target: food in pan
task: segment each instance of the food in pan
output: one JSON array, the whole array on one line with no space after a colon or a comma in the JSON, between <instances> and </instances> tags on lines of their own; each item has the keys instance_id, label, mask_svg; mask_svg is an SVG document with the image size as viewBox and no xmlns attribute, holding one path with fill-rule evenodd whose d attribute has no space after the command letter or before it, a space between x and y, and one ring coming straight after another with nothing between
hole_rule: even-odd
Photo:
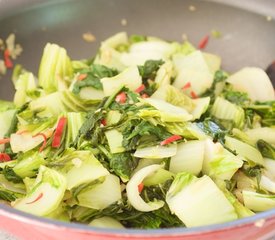
<instances>
[{"instance_id":1,"label":"food in pan","mask_svg":"<svg viewBox=\"0 0 275 240\"><path fill-rule=\"evenodd\" d=\"M248 67L231 74L221 69L221 60L219 56L202 51L209 40L204 38L197 49L189 42L168 42L158 38L135 35L128 36L123 31L102 42L100 49L94 58L80 61L71 60L65 49L55 44L46 44L37 76L25 69L17 68L14 74L14 85L16 90L13 102L2 101L0 107L0 133L1 137L0 172L0 198L5 203L16 209L36 215L63 221L84 223L94 226L114 228L152 228L191 227L226 222L249 216L275 207L275 103L274 90L267 74L260 68Z\"/></svg>"}]
</instances>

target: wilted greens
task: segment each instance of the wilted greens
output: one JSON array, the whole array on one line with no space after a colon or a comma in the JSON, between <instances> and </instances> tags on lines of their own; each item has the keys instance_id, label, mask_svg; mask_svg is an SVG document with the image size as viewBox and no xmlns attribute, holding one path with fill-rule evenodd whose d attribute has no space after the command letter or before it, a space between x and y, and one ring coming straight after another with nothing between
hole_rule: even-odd
<instances>
[{"instance_id":1,"label":"wilted greens","mask_svg":"<svg viewBox=\"0 0 275 240\"><path fill-rule=\"evenodd\" d=\"M26 70L15 72L13 82L16 90L13 102L0 101L0 200L16 209L40 216L64 221L85 223L96 227L149 229L199 226L225 222L252 215L275 207L275 109L274 90L265 72L258 68L245 68L231 75L220 68L221 60L219 56L197 50L187 40L183 43L165 41L157 38L138 35L129 36L125 33L119 33L102 42L98 53L89 60L71 60L65 49L55 44L47 44L41 60L38 77Z\"/></svg>"}]
</instances>

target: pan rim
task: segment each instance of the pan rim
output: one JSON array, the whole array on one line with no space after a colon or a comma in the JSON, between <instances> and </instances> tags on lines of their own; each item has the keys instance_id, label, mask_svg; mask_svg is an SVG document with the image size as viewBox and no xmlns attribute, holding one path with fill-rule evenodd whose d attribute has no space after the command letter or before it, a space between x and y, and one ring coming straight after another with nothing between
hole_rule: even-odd
<instances>
[{"instance_id":1,"label":"pan rim","mask_svg":"<svg viewBox=\"0 0 275 240\"><path fill-rule=\"evenodd\" d=\"M44 218L20 211L4 204L0 204L0 215L19 221L26 223L38 225L42 227L58 229L62 229L73 230L80 232L91 233L100 235L119 236L126 236L137 237L144 236L142 237L171 236L182 236L195 234L199 234L211 232L217 232L245 226L253 224L257 227L257 222L262 221L262 220L266 221L275 216L275 209L273 209L256 214L252 216L243 218L228 222L203 226L186 228L182 227L174 228L150 229L132 229L128 228L122 229L100 228L78 223L72 223L64 222L52 219Z\"/></svg>"}]
</instances>

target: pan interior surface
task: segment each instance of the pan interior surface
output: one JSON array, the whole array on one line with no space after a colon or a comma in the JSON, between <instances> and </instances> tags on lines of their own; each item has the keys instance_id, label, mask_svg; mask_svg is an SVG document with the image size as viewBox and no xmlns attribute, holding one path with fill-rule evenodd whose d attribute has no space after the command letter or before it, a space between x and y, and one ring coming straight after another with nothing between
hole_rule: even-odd
<instances>
[{"instance_id":1,"label":"pan interior surface","mask_svg":"<svg viewBox=\"0 0 275 240\"><path fill-rule=\"evenodd\" d=\"M213 30L221 31L222 35L220 39L211 38L206 50L222 57L223 68L228 71L235 71L246 66L256 66L264 68L274 60L275 42L275 21L268 21L267 16L254 13L233 7L208 1L180 0L169 1L165 0L153 0L149 1L143 0L136 1L120 0L82 0L76 1L72 0L54 1L39 1L35 4L30 0L35 6L22 8L22 12L15 8L15 13L0 20L0 36L3 40L12 32L16 33L17 42L23 46L24 51L22 55L17 61L27 69L37 74L39 64L43 49L47 42L56 43L66 48L72 59L90 58L94 56L102 40L120 31L125 31L131 34L138 34L155 36L170 40L181 41L184 34L195 46L206 35ZM0 88L0 98L5 99L12 99L14 91L8 74L1 80L5 82L5 88ZM83 40L82 35L88 32L92 33L96 38L96 42L88 43Z\"/></svg>"},{"instance_id":2,"label":"pan interior surface","mask_svg":"<svg viewBox=\"0 0 275 240\"><path fill-rule=\"evenodd\" d=\"M120 31L125 31L131 34L138 34L155 36L170 40L182 41L183 34L196 46L202 38L213 30L221 31L222 35L218 40L212 37L205 51L216 54L222 57L223 69L232 72L247 66L255 66L265 68L274 59L275 47L275 20L269 21L265 15L254 13L230 6L207 1L185 0L174 0L170 1L164 0L141 0L137 1L121 0L67 0L65 1L51 1L47 4L39 2L35 7L26 7L21 11L19 10L0 20L0 38L5 39L10 33L14 32L18 43L22 45L24 51L16 62L21 64L27 69L37 74L40 60L44 46L47 42L56 43L66 48L72 59L90 58L94 56L102 40ZM14 93L13 87L10 80L11 72L1 79L5 86L0 88L0 98L10 100ZM82 37L83 33L91 32L96 37L96 41L92 43L85 42ZM269 211L259 217L267 217L272 215L275 211ZM19 212L11 209L12 213ZM237 221L239 225L243 221ZM27 217L26 213L21 215ZM6 207L4 211L9 211ZM253 220L259 218L255 216ZM195 10L189 7L193 6Z\"/></svg>"}]
</instances>

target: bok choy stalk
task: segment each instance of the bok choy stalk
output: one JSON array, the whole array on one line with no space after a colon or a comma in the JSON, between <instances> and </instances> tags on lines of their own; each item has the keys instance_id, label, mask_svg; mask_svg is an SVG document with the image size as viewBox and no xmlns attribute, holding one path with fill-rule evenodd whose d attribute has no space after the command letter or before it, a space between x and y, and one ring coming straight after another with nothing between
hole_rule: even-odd
<instances>
[{"instance_id":1,"label":"bok choy stalk","mask_svg":"<svg viewBox=\"0 0 275 240\"><path fill-rule=\"evenodd\" d=\"M27 194L26 196L13 202L13 207L19 210L39 216L43 216L47 215L56 210L58 206L62 200L66 187L66 180L63 175L52 169L50 169L44 166L41 166L38 175L32 188Z\"/></svg>"},{"instance_id":2,"label":"bok choy stalk","mask_svg":"<svg viewBox=\"0 0 275 240\"><path fill-rule=\"evenodd\" d=\"M225 145L230 149L234 151L236 151L236 153L243 157L247 160L257 164L262 165L264 164L263 158L260 152L255 148L241 141L231 137L227 136L225 138Z\"/></svg>"},{"instance_id":3,"label":"bok choy stalk","mask_svg":"<svg viewBox=\"0 0 275 240\"><path fill-rule=\"evenodd\" d=\"M171 157L177 154L177 145L173 144L167 147L163 146L157 146L142 148L136 150L134 154L135 157L142 158L148 158L157 159Z\"/></svg>"},{"instance_id":4,"label":"bok choy stalk","mask_svg":"<svg viewBox=\"0 0 275 240\"><path fill-rule=\"evenodd\" d=\"M103 209L116 202L120 200L121 198L121 194L120 181L118 177L114 175L107 175L102 183L95 184L90 187L91 188L86 188L77 195L77 199L79 203L80 206L88 207L94 209Z\"/></svg>"},{"instance_id":5,"label":"bok choy stalk","mask_svg":"<svg viewBox=\"0 0 275 240\"><path fill-rule=\"evenodd\" d=\"M16 134L11 134L10 139L10 143L13 153L26 152L35 148L39 145L44 141L44 137L42 135L38 135L34 137L30 134L26 133L22 134L18 134L14 133Z\"/></svg>"},{"instance_id":6,"label":"bok choy stalk","mask_svg":"<svg viewBox=\"0 0 275 240\"><path fill-rule=\"evenodd\" d=\"M56 168L63 172L67 180L67 189L70 190L82 184L89 183L101 177L106 176L110 174L103 166L95 157L90 151L67 151L67 153L63 155L60 159L52 164L56 165Z\"/></svg>"},{"instance_id":7,"label":"bok choy stalk","mask_svg":"<svg viewBox=\"0 0 275 240\"><path fill-rule=\"evenodd\" d=\"M154 199L156 200L148 202L147 203L141 198L138 187L142 182L145 178L149 176L162 167L161 165L150 165L150 166L143 168L134 174L126 186L127 196L131 205L136 209L142 212L148 212L156 210L164 206L164 202L161 200Z\"/></svg>"},{"instance_id":8,"label":"bok choy stalk","mask_svg":"<svg viewBox=\"0 0 275 240\"><path fill-rule=\"evenodd\" d=\"M114 129L111 130L107 131L106 130L105 135L106 136L109 146L111 154L112 153L117 153L124 152L125 150L122 143L123 141L123 137L122 133Z\"/></svg>"},{"instance_id":9,"label":"bok choy stalk","mask_svg":"<svg viewBox=\"0 0 275 240\"><path fill-rule=\"evenodd\" d=\"M177 148L177 152L176 155L171 157L169 170L174 173L184 172L188 172L197 175L201 172L204 159L205 143L204 141L200 140L192 140L194 141L190 141L183 143L178 144Z\"/></svg>"},{"instance_id":10,"label":"bok choy stalk","mask_svg":"<svg viewBox=\"0 0 275 240\"><path fill-rule=\"evenodd\" d=\"M238 169L242 167L243 163L243 160L238 156L236 156L227 150L219 143L214 143L210 140L206 140L205 143L204 158L202 170L204 174L206 174L210 176L214 179L230 180L234 174L238 171Z\"/></svg>"},{"instance_id":11,"label":"bok choy stalk","mask_svg":"<svg viewBox=\"0 0 275 240\"><path fill-rule=\"evenodd\" d=\"M6 109L8 110L0 111L0 138L2 139L4 138L6 134L9 130L11 126L11 123L15 115L16 111L15 109ZM4 146L2 146L4 145L0 146L0 150L2 151ZM5 105L4 103L2 106Z\"/></svg>"},{"instance_id":12,"label":"bok choy stalk","mask_svg":"<svg viewBox=\"0 0 275 240\"><path fill-rule=\"evenodd\" d=\"M170 209L172 213L176 214L183 222L187 227L191 227L223 222L231 221L237 219L237 215L233 207L222 192L211 179L206 175L200 178L196 178L196 177L188 173L184 172L177 174L167 194L166 200Z\"/></svg>"},{"instance_id":13,"label":"bok choy stalk","mask_svg":"<svg viewBox=\"0 0 275 240\"><path fill-rule=\"evenodd\" d=\"M39 69L38 77L39 81L38 82L41 87L48 93L54 92L57 90L63 90L69 87L67 83L71 81L73 70L70 58L69 58L65 49L55 44L48 43L45 47L42 57Z\"/></svg>"},{"instance_id":14,"label":"bok choy stalk","mask_svg":"<svg viewBox=\"0 0 275 240\"><path fill-rule=\"evenodd\" d=\"M238 91L247 93L250 99L254 101L274 101L275 99L274 90L271 82L268 76L263 70L259 68L248 67L242 69L236 73L230 76L227 80L228 83L232 84L233 88ZM259 81L261 81L261 83L259 86Z\"/></svg>"},{"instance_id":15,"label":"bok choy stalk","mask_svg":"<svg viewBox=\"0 0 275 240\"><path fill-rule=\"evenodd\" d=\"M122 71L126 66L122 63L121 59L121 55L117 48L122 45L128 45L128 37L126 33L124 32L120 32L102 42L99 51L94 60L95 64L98 64L106 66L110 68L114 68L120 70L118 71Z\"/></svg>"},{"instance_id":16,"label":"bok choy stalk","mask_svg":"<svg viewBox=\"0 0 275 240\"><path fill-rule=\"evenodd\" d=\"M217 186L222 190L227 199L228 199L235 209L236 212L239 218L247 217L252 216L255 214L255 213L248 208L243 205L234 195L234 194L229 191L226 186L226 183L223 181L216 181Z\"/></svg>"},{"instance_id":17,"label":"bok choy stalk","mask_svg":"<svg viewBox=\"0 0 275 240\"><path fill-rule=\"evenodd\" d=\"M45 117L53 117L65 112L84 112L88 110L94 109L94 105L95 107L98 103L98 100L83 100L66 89L65 91L55 92L35 100L30 103L29 108L32 112L36 112L38 117L42 118Z\"/></svg>"},{"instance_id":18,"label":"bok choy stalk","mask_svg":"<svg viewBox=\"0 0 275 240\"><path fill-rule=\"evenodd\" d=\"M274 128L266 127L263 127L259 128L249 129L245 131L245 134L247 134L248 138L255 143L260 140L263 140L269 143L270 144L275 144L275 130Z\"/></svg>"},{"instance_id":19,"label":"bok choy stalk","mask_svg":"<svg viewBox=\"0 0 275 240\"><path fill-rule=\"evenodd\" d=\"M18 107L22 106L24 104L32 99L32 97L30 97L31 93L31 92L36 90L36 83L34 75L30 72L25 72L21 74L17 80L16 79L15 86L16 92L14 98L14 104Z\"/></svg>"},{"instance_id":20,"label":"bok choy stalk","mask_svg":"<svg viewBox=\"0 0 275 240\"><path fill-rule=\"evenodd\" d=\"M134 90L138 88L142 83L141 77L139 74L138 68L136 67L131 67L126 69L118 75L115 76L110 78L106 77L102 78L101 80L102 86L103 84L103 89L105 96L109 96L111 95L119 89L124 86L130 89L130 90Z\"/></svg>"},{"instance_id":21,"label":"bok choy stalk","mask_svg":"<svg viewBox=\"0 0 275 240\"><path fill-rule=\"evenodd\" d=\"M220 97L217 97L213 105L211 110L211 114L216 118L220 120L224 125L226 127L229 125L225 122L222 121L225 121L232 122L234 127L242 128L242 126L244 122L244 110L240 107Z\"/></svg>"},{"instance_id":22,"label":"bok choy stalk","mask_svg":"<svg viewBox=\"0 0 275 240\"><path fill-rule=\"evenodd\" d=\"M190 83L192 87L193 92L198 95L204 93L207 89L211 87L214 80L214 75L215 71L219 69L219 63L212 69L208 62L208 58L206 58L201 51L197 50L186 56L184 55L175 55L173 59L176 70L178 74L173 84L176 88L183 88L186 84ZM215 59L218 58L216 55ZM218 63L220 61L217 59Z\"/></svg>"},{"instance_id":23,"label":"bok choy stalk","mask_svg":"<svg viewBox=\"0 0 275 240\"><path fill-rule=\"evenodd\" d=\"M190 98L177 88L168 84L162 84L157 90L151 97L154 98L163 100L169 103L179 107L182 107L190 112L194 109L195 105L191 98Z\"/></svg>"},{"instance_id":24,"label":"bok choy stalk","mask_svg":"<svg viewBox=\"0 0 275 240\"><path fill-rule=\"evenodd\" d=\"M24 154L20 154L17 159L18 161L14 167L13 166L13 170L15 173L16 174L22 178L28 177L32 177L36 176L38 170L40 166L41 165L45 165L46 163L45 159L43 157L39 152L35 151L28 151L28 152Z\"/></svg>"},{"instance_id":25,"label":"bok choy stalk","mask_svg":"<svg viewBox=\"0 0 275 240\"><path fill-rule=\"evenodd\" d=\"M67 134L65 138L65 146L66 148L70 147L70 145L74 143L75 139L77 139L78 133L80 129L84 122L86 113L82 112L69 112L67 113L68 125Z\"/></svg>"},{"instance_id":26,"label":"bok choy stalk","mask_svg":"<svg viewBox=\"0 0 275 240\"><path fill-rule=\"evenodd\" d=\"M158 110L141 110L139 114L140 118L141 117L153 116L160 117L161 121L166 122L183 122L188 121L192 119L192 115L190 114L183 108L178 107L168 103L165 101L159 99L147 98L143 100L144 102L145 103L150 105L157 109Z\"/></svg>"},{"instance_id":27,"label":"bok choy stalk","mask_svg":"<svg viewBox=\"0 0 275 240\"><path fill-rule=\"evenodd\" d=\"M269 210L275 207L275 197L274 195L264 194L254 192L245 190L244 192L243 190L243 197L245 206L253 211L255 211L256 212Z\"/></svg>"},{"instance_id":28,"label":"bok choy stalk","mask_svg":"<svg viewBox=\"0 0 275 240\"><path fill-rule=\"evenodd\" d=\"M89 225L95 227L104 228L109 227L107 228L123 229L124 227L120 222L110 217L103 217L95 219L89 223Z\"/></svg>"}]
</instances>

